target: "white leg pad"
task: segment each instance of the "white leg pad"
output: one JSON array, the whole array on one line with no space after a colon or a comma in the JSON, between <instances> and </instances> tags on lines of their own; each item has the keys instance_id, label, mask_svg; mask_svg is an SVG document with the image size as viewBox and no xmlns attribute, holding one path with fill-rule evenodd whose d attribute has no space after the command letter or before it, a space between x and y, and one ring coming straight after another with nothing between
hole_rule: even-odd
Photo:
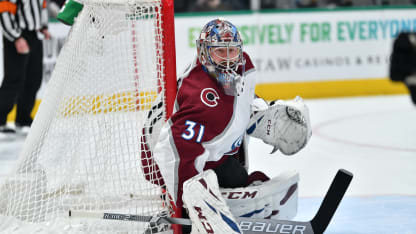
<instances>
[{"instance_id":1,"label":"white leg pad","mask_svg":"<svg viewBox=\"0 0 416 234\"><path fill-rule=\"evenodd\" d=\"M188 210L192 223L192 233L199 233L203 234L212 233L216 233L220 234L225 233L235 234L236 233L242 233L239 228L238 224L232 214L224 199L220 193L216 174L213 170L208 170L187 180L183 185L183 194L182 199Z\"/></svg>"},{"instance_id":2,"label":"white leg pad","mask_svg":"<svg viewBox=\"0 0 416 234\"><path fill-rule=\"evenodd\" d=\"M293 218L297 214L298 191L299 174L295 171L287 171L268 181L264 182L255 181L253 184L247 187L228 189L221 188L220 190L227 203L231 210L232 214L236 217L261 218L265 218L289 220Z\"/></svg>"}]
</instances>

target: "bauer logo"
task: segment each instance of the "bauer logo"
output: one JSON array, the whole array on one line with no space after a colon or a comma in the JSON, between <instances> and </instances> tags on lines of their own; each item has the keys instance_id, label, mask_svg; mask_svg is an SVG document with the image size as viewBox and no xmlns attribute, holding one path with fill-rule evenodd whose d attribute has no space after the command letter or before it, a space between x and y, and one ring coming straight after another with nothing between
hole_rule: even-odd
<instances>
[{"instance_id":1,"label":"bauer logo","mask_svg":"<svg viewBox=\"0 0 416 234\"><path fill-rule=\"evenodd\" d=\"M240 225L240 230L244 232L245 233L279 233L284 234L282 233L289 234L306 234L311 232L307 232L307 226L303 225L295 224L272 223L272 219L271 222L265 222L251 221L245 220L240 222L239 227Z\"/></svg>"},{"instance_id":2,"label":"bauer logo","mask_svg":"<svg viewBox=\"0 0 416 234\"><path fill-rule=\"evenodd\" d=\"M214 107L218 105L218 102L219 96L216 90L212 88L206 88L202 90L201 93L200 97L202 102L209 107Z\"/></svg>"}]
</instances>

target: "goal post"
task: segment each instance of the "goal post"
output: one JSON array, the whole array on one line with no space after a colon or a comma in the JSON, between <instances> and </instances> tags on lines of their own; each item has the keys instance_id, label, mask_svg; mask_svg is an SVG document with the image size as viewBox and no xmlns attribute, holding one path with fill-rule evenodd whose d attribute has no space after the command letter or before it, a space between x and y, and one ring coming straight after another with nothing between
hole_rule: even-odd
<instances>
[{"instance_id":1,"label":"goal post","mask_svg":"<svg viewBox=\"0 0 416 234\"><path fill-rule=\"evenodd\" d=\"M0 233L24 233L48 231L72 233L176 233L170 226L96 220L68 219L68 210L83 211L118 212L154 216L172 216L176 212L164 187L163 180L153 159L152 152L162 126L172 113L176 92L176 77L173 0L83 0L84 6L71 29L66 42L59 55L52 77L48 83L40 106L24 145L15 169L0 185Z\"/></svg>"},{"instance_id":2,"label":"goal post","mask_svg":"<svg viewBox=\"0 0 416 234\"><path fill-rule=\"evenodd\" d=\"M165 38L163 43L163 47L165 58L174 58L172 59L164 59L165 77L166 86L170 88L166 90L166 118L169 118L173 111L174 103L176 96L177 91L176 68L175 36L174 21L174 0L162 0L162 5L164 6L162 10L162 14L163 34L163 38Z\"/></svg>"}]
</instances>

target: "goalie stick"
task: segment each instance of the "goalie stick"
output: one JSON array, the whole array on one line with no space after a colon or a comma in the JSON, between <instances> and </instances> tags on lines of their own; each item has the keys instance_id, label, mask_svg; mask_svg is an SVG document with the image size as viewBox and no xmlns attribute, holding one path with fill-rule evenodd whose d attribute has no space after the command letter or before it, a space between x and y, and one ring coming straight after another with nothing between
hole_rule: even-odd
<instances>
[{"instance_id":1,"label":"goalie stick","mask_svg":"<svg viewBox=\"0 0 416 234\"><path fill-rule=\"evenodd\" d=\"M275 233L287 233L310 234L320 234L324 232L328 226L342 199L353 177L352 173L344 169L340 169L334 178L322 202L320 207L314 217L309 221L304 222L302 221L278 220L264 219L254 219L238 217L236 218L244 234ZM99 213L79 211L75 211L69 210L69 217L98 218L103 219L129 221L146 222L157 224L169 224L192 225L191 220L182 218L161 217L111 213Z\"/></svg>"}]
</instances>

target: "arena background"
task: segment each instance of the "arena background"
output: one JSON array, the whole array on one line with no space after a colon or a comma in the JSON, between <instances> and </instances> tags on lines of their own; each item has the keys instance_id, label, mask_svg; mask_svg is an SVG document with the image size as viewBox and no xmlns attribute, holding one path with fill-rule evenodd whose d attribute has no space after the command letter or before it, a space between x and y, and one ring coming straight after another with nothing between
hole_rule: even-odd
<instances>
[{"instance_id":1,"label":"arena background","mask_svg":"<svg viewBox=\"0 0 416 234\"><path fill-rule=\"evenodd\" d=\"M297 10L279 10L235 12L230 13L176 14L176 41L178 72L196 55L194 41L202 25L207 21L218 16L232 20L241 30L247 49L255 61L260 75L257 93L270 99L281 98L291 98L297 95L303 96L310 110L313 131L313 135L307 146L294 156L287 157L277 153L270 155L272 148L258 139L252 139L248 147L250 171L260 170L272 177L285 170L297 170L300 175L298 216L294 220L306 221L313 217L334 175L339 168L344 168L354 173L354 178L326 233L335 234L416 234L416 143L415 106L411 101L404 86L392 83L388 78L388 64L392 41L400 30L415 31L416 8L406 7L384 8L348 8ZM54 39L45 43L45 72L44 85L49 80L56 58L70 28L56 22L51 22L50 26ZM0 142L0 183L14 170L24 143L24 136L12 142ZM37 98L42 99L43 88Z\"/></svg>"},{"instance_id":2,"label":"arena background","mask_svg":"<svg viewBox=\"0 0 416 234\"><path fill-rule=\"evenodd\" d=\"M323 8L280 10L214 12L196 13L185 13L175 14L175 25L177 60L177 70L180 74L196 54L195 41L202 26L210 20L216 17L221 17L231 21L239 28L244 42L245 49L253 59L259 74L256 94L269 100L293 98L297 95L307 98L314 98L392 94L404 94L408 92L403 84L391 82L388 77L389 58L393 40L400 31L416 31L416 7L407 6L388 7L340 8L329 9ZM51 76L56 59L64 43L70 27L52 19L49 26L53 39L44 42L44 78L42 88L38 94L37 105L33 112L34 115L42 98L43 88ZM9 116L8 120L12 121L14 117L14 110Z\"/></svg>"}]
</instances>

